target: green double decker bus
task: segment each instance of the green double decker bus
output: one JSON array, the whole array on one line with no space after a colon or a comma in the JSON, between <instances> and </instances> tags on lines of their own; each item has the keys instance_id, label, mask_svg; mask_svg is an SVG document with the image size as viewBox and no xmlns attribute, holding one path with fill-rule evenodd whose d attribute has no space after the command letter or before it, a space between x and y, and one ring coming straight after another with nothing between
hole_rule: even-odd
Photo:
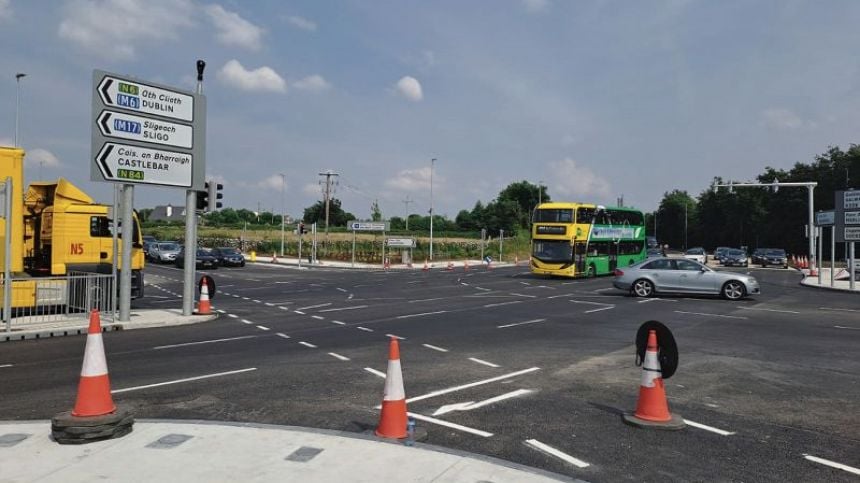
<instances>
[{"instance_id":1,"label":"green double decker bus","mask_svg":"<svg viewBox=\"0 0 860 483\"><path fill-rule=\"evenodd\" d=\"M618 267L626 267L646 258L645 222L643 213L636 209L621 207L605 207L593 204L560 202L540 204L533 213L531 240L531 273L571 277L588 277L610 274Z\"/></svg>"}]
</instances>

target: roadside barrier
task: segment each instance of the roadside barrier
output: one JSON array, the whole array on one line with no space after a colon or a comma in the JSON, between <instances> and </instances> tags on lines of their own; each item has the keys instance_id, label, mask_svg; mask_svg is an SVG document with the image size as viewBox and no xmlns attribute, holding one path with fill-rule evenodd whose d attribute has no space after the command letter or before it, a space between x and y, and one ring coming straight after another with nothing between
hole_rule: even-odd
<instances>
[{"instance_id":1,"label":"roadside barrier","mask_svg":"<svg viewBox=\"0 0 860 483\"><path fill-rule=\"evenodd\" d=\"M406 399L402 375L398 339L391 337L389 345L389 354L384 391L379 423L375 433L378 437L401 439L407 437L407 412Z\"/></svg>"},{"instance_id":2,"label":"roadside barrier","mask_svg":"<svg viewBox=\"0 0 860 483\"><path fill-rule=\"evenodd\" d=\"M669 367L665 374L666 378L671 377L677 365L677 349L672 336L668 329L662 324L653 321L644 323L637 335L637 349L641 349L641 337L647 329L647 341L642 366L643 370L636 410L633 414L624 414L623 418L626 423L643 428L677 430L685 427L685 422L679 415L670 413L663 380L664 372L661 366L660 358L664 359ZM666 340L660 348L660 353L658 357L658 329ZM638 360L642 351L637 350Z\"/></svg>"},{"instance_id":3,"label":"roadside barrier","mask_svg":"<svg viewBox=\"0 0 860 483\"><path fill-rule=\"evenodd\" d=\"M208 285L206 277L202 277L200 284L200 299L198 305L197 315L211 315L212 313L210 301L209 296Z\"/></svg>"},{"instance_id":4,"label":"roadside barrier","mask_svg":"<svg viewBox=\"0 0 860 483\"><path fill-rule=\"evenodd\" d=\"M90 321L85 348L85 353L81 371L77 396L73 410L57 414L52 419L52 436L59 444L78 444L123 436L131 432L134 418L127 410L117 408L112 399L108 372L105 355L99 313L96 309L90 313Z\"/></svg>"}]
</instances>

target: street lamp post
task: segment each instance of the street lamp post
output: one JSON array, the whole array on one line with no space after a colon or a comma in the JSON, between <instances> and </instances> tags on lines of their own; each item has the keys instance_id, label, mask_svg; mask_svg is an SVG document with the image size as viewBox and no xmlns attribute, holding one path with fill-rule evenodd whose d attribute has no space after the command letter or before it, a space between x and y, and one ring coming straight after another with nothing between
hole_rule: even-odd
<instances>
[{"instance_id":1,"label":"street lamp post","mask_svg":"<svg viewBox=\"0 0 860 483\"><path fill-rule=\"evenodd\" d=\"M685 251L688 247L687 248L688 240L688 204L686 198L684 202L685 206L685 214L684 235L684 249Z\"/></svg>"},{"instance_id":2,"label":"street lamp post","mask_svg":"<svg viewBox=\"0 0 860 483\"><path fill-rule=\"evenodd\" d=\"M429 254L429 258L432 262L433 258L433 220L434 216L433 201L433 177L434 165L437 158L431 158L430 184L430 231Z\"/></svg>"},{"instance_id":3,"label":"street lamp post","mask_svg":"<svg viewBox=\"0 0 860 483\"><path fill-rule=\"evenodd\" d=\"M281 228L281 235L280 252L282 257L284 257L285 230L285 200L284 196L285 188L285 173L279 173L282 182L281 185L281 215L282 219Z\"/></svg>"},{"instance_id":4,"label":"street lamp post","mask_svg":"<svg viewBox=\"0 0 860 483\"><path fill-rule=\"evenodd\" d=\"M539 200L538 204L539 206L542 202L542 186L543 182L544 181L540 180L538 185L539 191Z\"/></svg>"},{"instance_id":5,"label":"street lamp post","mask_svg":"<svg viewBox=\"0 0 860 483\"><path fill-rule=\"evenodd\" d=\"M21 79L27 75L26 73L19 73L21 72L15 74L16 82L16 101L15 124L15 139L14 143L15 147L19 147L19 115L20 93L20 83Z\"/></svg>"}]
</instances>

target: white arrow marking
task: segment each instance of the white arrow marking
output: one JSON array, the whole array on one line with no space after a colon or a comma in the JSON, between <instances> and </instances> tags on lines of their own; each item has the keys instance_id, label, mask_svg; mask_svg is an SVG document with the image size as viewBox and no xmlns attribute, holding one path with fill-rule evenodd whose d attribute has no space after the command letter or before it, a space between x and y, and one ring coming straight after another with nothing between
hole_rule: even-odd
<instances>
[{"instance_id":1,"label":"white arrow marking","mask_svg":"<svg viewBox=\"0 0 860 483\"><path fill-rule=\"evenodd\" d=\"M460 410L468 410L469 406L473 404L473 401L466 402L444 405L442 406L433 413L432 416L437 416L445 414L449 412Z\"/></svg>"},{"instance_id":2,"label":"white arrow marking","mask_svg":"<svg viewBox=\"0 0 860 483\"><path fill-rule=\"evenodd\" d=\"M482 401L476 403L472 402L456 403L442 406L435 412L431 415L436 416L454 411L463 411L476 409L508 399L525 395L534 392L533 390L523 389L517 390Z\"/></svg>"}]
</instances>

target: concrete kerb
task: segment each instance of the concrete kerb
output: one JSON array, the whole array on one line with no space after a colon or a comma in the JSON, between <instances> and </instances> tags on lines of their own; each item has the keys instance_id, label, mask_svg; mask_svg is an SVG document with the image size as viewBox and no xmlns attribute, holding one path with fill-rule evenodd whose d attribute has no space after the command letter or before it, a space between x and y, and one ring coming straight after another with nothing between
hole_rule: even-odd
<instances>
[{"instance_id":1,"label":"concrete kerb","mask_svg":"<svg viewBox=\"0 0 860 483\"><path fill-rule=\"evenodd\" d=\"M818 289L827 290L838 292L847 292L851 293L850 284L849 280L835 280L833 288L829 284L829 268L823 268L818 271L818 276L810 276L808 270L797 270L803 274L803 277L799 283L801 286ZM860 292L860 281L855 282L855 288L852 292ZM824 283L818 284L819 277L823 278Z\"/></svg>"}]
</instances>

